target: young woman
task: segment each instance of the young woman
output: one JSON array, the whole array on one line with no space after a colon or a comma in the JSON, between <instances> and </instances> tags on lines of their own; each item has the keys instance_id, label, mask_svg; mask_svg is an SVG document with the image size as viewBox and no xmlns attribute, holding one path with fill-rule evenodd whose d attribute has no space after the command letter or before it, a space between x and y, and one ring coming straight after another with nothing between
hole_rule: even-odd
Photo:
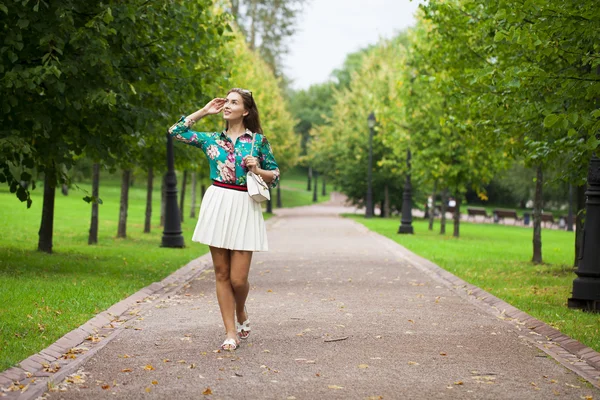
<instances>
[{"instance_id":1,"label":"young woman","mask_svg":"<svg viewBox=\"0 0 600 400\"><path fill-rule=\"evenodd\" d=\"M235 350L240 343L239 339L246 339L250 333L249 320L245 305L249 290L248 277L253 251L268 251L268 246L261 205L249 197L246 186L246 173L251 171L259 175L272 188L279 181L279 170L269 143L262 132L257 106L250 90L235 88L230 90L225 98L215 98L201 109L190 115L182 118L169 129L171 137L202 149L209 162L213 185L208 188L202 200L199 218L192 240L209 245L215 272L217 297L226 331L226 339L220 347L224 350ZM222 132L212 133L198 132L190 129L193 124L205 116L222 112L227 128Z\"/></svg>"}]
</instances>

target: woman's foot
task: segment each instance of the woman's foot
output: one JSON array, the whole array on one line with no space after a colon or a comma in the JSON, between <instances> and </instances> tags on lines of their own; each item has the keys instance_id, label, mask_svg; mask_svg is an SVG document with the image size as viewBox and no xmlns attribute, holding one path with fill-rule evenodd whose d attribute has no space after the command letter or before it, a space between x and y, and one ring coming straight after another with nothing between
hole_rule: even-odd
<instances>
[{"instance_id":1,"label":"woman's foot","mask_svg":"<svg viewBox=\"0 0 600 400\"><path fill-rule=\"evenodd\" d=\"M244 310L242 313L238 313L237 317L238 321L244 321L240 324L241 323L236 323L236 327L238 336L242 339L247 339L250 334L251 329L247 311L245 307L244 306Z\"/></svg>"},{"instance_id":2,"label":"woman's foot","mask_svg":"<svg viewBox=\"0 0 600 400\"><path fill-rule=\"evenodd\" d=\"M228 351L232 351L236 350L240 343L237 339L228 335L228 336L225 340L221 346L221 350Z\"/></svg>"}]
</instances>

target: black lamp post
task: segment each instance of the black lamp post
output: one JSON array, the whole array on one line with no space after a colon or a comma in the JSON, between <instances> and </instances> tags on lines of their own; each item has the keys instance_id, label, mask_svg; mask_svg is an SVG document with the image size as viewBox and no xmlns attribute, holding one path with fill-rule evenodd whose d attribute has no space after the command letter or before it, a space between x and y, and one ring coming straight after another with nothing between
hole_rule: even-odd
<instances>
[{"instance_id":1,"label":"black lamp post","mask_svg":"<svg viewBox=\"0 0 600 400\"><path fill-rule=\"evenodd\" d=\"M177 182L174 167L173 144L173 139L167 131L167 162L168 170L165 179L166 189L165 204L165 221L161 247L171 247L180 248L184 247L184 240L182 234L180 218L180 211L177 202Z\"/></svg>"},{"instance_id":2,"label":"black lamp post","mask_svg":"<svg viewBox=\"0 0 600 400\"><path fill-rule=\"evenodd\" d=\"M366 218L370 218L373 217L373 203L372 180L373 146L372 141L373 143L374 128L376 124L375 114L371 112L368 117L369 137L369 147L367 179L366 207Z\"/></svg>"},{"instance_id":3,"label":"black lamp post","mask_svg":"<svg viewBox=\"0 0 600 400\"><path fill-rule=\"evenodd\" d=\"M402 214L401 219L401 224L398 231L399 234L413 234L414 232L412 224L412 195L411 172L411 166L410 162L411 158L411 154L410 149L407 149L407 171L403 194Z\"/></svg>"},{"instance_id":4,"label":"black lamp post","mask_svg":"<svg viewBox=\"0 0 600 400\"><path fill-rule=\"evenodd\" d=\"M583 229L583 241L579 256L578 268L576 272L577 276L573 283L573 291L572 298L568 298L568 307L600 312L600 159L593 154L588 171L588 188L585 193L586 197L586 206L585 223Z\"/></svg>"}]
</instances>

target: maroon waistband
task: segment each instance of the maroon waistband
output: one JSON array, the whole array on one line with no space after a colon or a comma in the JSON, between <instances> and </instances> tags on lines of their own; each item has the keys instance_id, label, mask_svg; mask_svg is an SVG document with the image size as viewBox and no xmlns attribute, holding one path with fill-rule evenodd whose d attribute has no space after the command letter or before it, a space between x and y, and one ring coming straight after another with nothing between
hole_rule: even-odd
<instances>
[{"instance_id":1,"label":"maroon waistband","mask_svg":"<svg viewBox=\"0 0 600 400\"><path fill-rule=\"evenodd\" d=\"M219 187L240 191L245 191L247 192L248 190L246 186L243 186L215 181L213 179L213 185Z\"/></svg>"}]
</instances>

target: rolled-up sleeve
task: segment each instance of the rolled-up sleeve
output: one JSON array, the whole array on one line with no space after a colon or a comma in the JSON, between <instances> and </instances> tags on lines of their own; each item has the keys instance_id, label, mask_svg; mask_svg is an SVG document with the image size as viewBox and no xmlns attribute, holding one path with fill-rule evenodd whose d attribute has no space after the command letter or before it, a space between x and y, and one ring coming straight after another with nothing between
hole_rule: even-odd
<instances>
[{"instance_id":1,"label":"rolled-up sleeve","mask_svg":"<svg viewBox=\"0 0 600 400\"><path fill-rule=\"evenodd\" d=\"M274 180L268 183L270 188L276 187L279 182L280 178L280 173L279 168L274 156L272 148L270 144L265 136L263 136L261 144L261 150L260 163L261 169L271 171L274 173Z\"/></svg>"},{"instance_id":2,"label":"rolled-up sleeve","mask_svg":"<svg viewBox=\"0 0 600 400\"><path fill-rule=\"evenodd\" d=\"M207 140L211 135L210 133L194 131L190 129L191 124L189 120L186 120L186 116L182 116L179 121L170 127L168 131L173 138L177 140L197 147L203 149L205 145Z\"/></svg>"}]
</instances>

